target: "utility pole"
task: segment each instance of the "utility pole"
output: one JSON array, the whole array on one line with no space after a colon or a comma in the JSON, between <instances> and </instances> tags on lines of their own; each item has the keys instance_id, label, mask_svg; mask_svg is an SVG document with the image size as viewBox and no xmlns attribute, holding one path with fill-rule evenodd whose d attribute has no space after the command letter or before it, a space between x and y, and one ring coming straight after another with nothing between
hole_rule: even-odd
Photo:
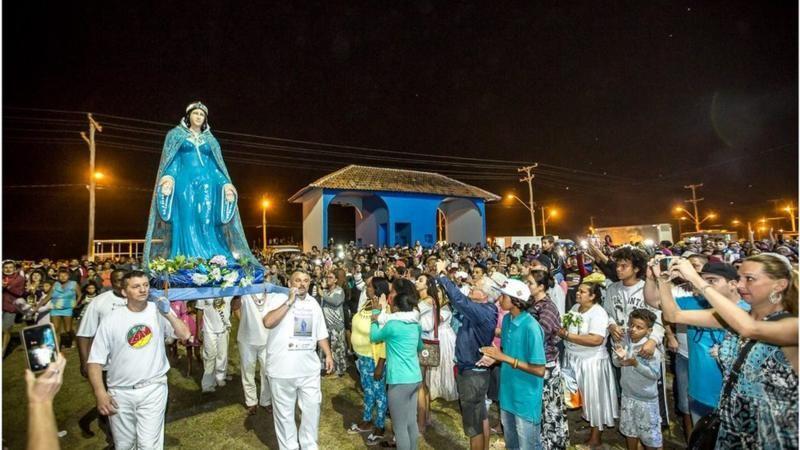
<instances>
[{"instance_id":1,"label":"utility pole","mask_svg":"<svg viewBox=\"0 0 800 450\"><path fill-rule=\"evenodd\" d=\"M88 138L85 132L80 132L81 136L88 144L90 156L89 189L89 213L87 257L90 261L94 261L94 243L93 245L95 230L95 210L96 200L95 196L96 190L95 167L95 157L96 153L95 138L95 132L102 132L102 127L93 118L91 113L87 114L89 122L89 134Z\"/></svg>"},{"instance_id":2,"label":"utility pole","mask_svg":"<svg viewBox=\"0 0 800 450\"><path fill-rule=\"evenodd\" d=\"M546 221L545 208L543 205L541 208L542 232L542 234L543 236L547 234L546 231Z\"/></svg>"},{"instance_id":3,"label":"utility pole","mask_svg":"<svg viewBox=\"0 0 800 450\"><path fill-rule=\"evenodd\" d=\"M700 221L698 211L697 203L704 200L704 198L696 198L696 189L704 186L702 182L698 184L693 184L685 186L684 185L684 189L691 189L692 193L692 200L683 200L687 203L692 203L694 208L694 217L696 231L699 232L700 230Z\"/></svg>"},{"instance_id":4,"label":"utility pole","mask_svg":"<svg viewBox=\"0 0 800 450\"><path fill-rule=\"evenodd\" d=\"M525 172L525 176L520 179L520 182L527 182L529 189L529 208L531 219L532 235L535 236L537 235L536 230L534 207L532 188L532 181L534 177L534 174L532 174L532 170L538 166L538 162L533 164L534 165L522 167L517 169L519 173Z\"/></svg>"}]
</instances>

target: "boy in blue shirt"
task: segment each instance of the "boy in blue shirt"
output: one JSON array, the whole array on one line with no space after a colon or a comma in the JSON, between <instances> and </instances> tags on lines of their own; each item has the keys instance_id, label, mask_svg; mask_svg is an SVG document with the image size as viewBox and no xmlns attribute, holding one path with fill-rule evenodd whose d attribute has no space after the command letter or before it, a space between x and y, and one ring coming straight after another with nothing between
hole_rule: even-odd
<instances>
[{"instance_id":1,"label":"boy in blue shirt","mask_svg":"<svg viewBox=\"0 0 800 450\"><path fill-rule=\"evenodd\" d=\"M478 364L490 366L496 362L501 362L499 390L499 399L506 449L542 449L541 432L543 384L546 360L544 346L544 333L538 322L527 311L529 306L530 290L522 281L510 279L499 290L501 295L499 301L500 307L509 312L504 318L502 324L502 350L492 346L480 348L485 357Z\"/></svg>"}]
</instances>

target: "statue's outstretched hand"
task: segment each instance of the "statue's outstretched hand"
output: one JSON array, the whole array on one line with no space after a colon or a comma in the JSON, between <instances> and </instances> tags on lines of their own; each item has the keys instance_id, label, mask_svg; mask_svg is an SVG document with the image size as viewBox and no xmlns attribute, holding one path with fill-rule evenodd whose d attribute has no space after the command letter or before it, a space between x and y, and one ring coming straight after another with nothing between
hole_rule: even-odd
<instances>
[{"instance_id":1,"label":"statue's outstretched hand","mask_svg":"<svg viewBox=\"0 0 800 450\"><path fill-rule=\"evenodd\" d=\"M224 195L226 202L230 203L234 203L236 200L237 195L237 191L233 185L231 184L226 184L223 189L224 189Z\"/></svg>"}]
</instances>

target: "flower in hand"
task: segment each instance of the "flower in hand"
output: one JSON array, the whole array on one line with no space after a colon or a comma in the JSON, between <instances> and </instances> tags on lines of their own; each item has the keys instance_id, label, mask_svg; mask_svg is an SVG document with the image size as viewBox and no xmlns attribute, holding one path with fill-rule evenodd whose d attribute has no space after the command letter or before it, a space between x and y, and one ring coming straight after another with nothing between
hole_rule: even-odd
<instances>
[{"instance_id":1,"label":"flower in hand","mask_svg":"<svg viewBox=\"0 0 800 450\"><path fill-rule=\"evenodd\" d=\"M626 349L621 346L622 345L617 345L614 349L615 354L619 360L620 366L636 366L637 362L635 357L628 357Z\"/></svg>"},{"instance_id":2,"label":"flower in hand","mask_svg":"<svg viewBox=\"0 0 800 450\"><path fill-rule=\"evenodd\" d=\"M492 359L496 361L506 361L507 357L505 354L503 354L499 348L492 346L481 347L480 351L483 355Z\"/></svg>"},{"instance_id":3,"label":"flower in hand","mask_svg":"<svg viewBox=\"0 0 800 450\"><path fill-rule=\"evenodd\" d=\"M489 367L495 364L497 361L487 356L483 356L476 364L477 367Z\"/></svg>"}]
</instances>

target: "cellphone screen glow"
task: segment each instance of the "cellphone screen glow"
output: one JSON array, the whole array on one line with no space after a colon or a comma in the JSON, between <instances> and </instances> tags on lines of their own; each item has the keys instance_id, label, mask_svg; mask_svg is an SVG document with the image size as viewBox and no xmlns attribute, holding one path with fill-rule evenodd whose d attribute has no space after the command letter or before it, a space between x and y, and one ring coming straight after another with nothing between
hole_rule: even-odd
<instances>
[{"instance_id":1,"label":"cellphone screen glow","mask_svg":"<svg viewBox=\"0 0 800 450\"><path fill-rule=\"evenodd\" d=\"M51 326L43 326L41 327L35 327L24 330L24 336L31 370L37 372L46 369L51 362L55 362L57 353L55 337Z\"/></svg>"}]
</instances>

